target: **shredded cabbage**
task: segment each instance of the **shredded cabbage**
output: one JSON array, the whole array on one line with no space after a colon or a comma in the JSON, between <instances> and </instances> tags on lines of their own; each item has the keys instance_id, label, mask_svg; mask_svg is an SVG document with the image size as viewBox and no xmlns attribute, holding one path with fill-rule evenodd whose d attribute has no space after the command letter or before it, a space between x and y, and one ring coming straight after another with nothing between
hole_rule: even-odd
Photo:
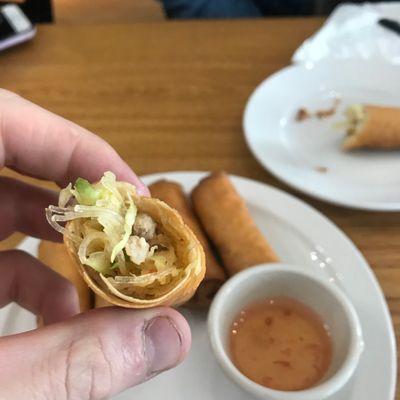
<instances>
[{"instance_id":1,"label":"shredded cabbage","mask_svg":"<svg viewBox=\"0 0 400 400\"><path fill-rule=\"evenodd\" d=\"M124 227L124 231L123 236L119 242L115 245L112 251L111 258L111 262L114 262L116 255L124 249L132 232L132 228L134 224L137 213L137 208L134 204L132 198L128 192L129 207L125 215Z\"/></svg>"},{"instance_id":2,"label":"shredded cabbage","mask_svg":"<svg viewBox=\"0 0 400 400\"><path fill-rule=\"evenodd\" d=\"M98 183L90 184L86 179L78 178L74 185L70 184L60 192L58 206L49 206L46 210L46 216L50 224L58 231L71 237L77 243L78 257L82 264L89 266L118 286L125 284L133 284L141 287L148 286L157 281L162 284L166 283L179 274L180 270L176 265L177 259L174 248L166 235L155 231L154 226L155 222L148 215L147 219L153 224L150 236L148 253L144 262L138 265L134 263L128 254L136 250L128 244L130 236L134 235L133 230L138 211L133 199L136 190L132 185L122 182L117 182L114 174L107 171ZM74 219L85 219L84 223L78 225L78 231L73 235L60 224Z\"/></svg>"},{"instance_id":3,"label":"shredded cabbage","mask_svg":"<svg viewBox=\"0 0 400 400\"><path fill-rule=\"evenodd\" d=\"M107 246L108 241L107 237L104 232L100 232L92 232L85 237L82 241L79 248L78 252L78 256L81 262L86 265L90 266L100 273L104 273L108 270L110 262L107 258L105 250ZM94 247L94 252L92 248Z\"/></svg>"},{"instance_id":4,"label":"shredded cabbage","mask_svg":"<svg viewBox=\"0 0 400 400\"><path fill-rule=\"evenodd\" d=\"M179 270L176 268L171 268L160 272L156 272L138 276L133 275L129 276L123 276L109 277L108 279L114 286L118 288L122 284L133 284L136 286L143 287L148 286L152 284L156 281L158 281L162 284L165 284L170 277L174 277L179 274Z\"/></svg>"},{"instance_id":5,"label":"shredded cabbage","mask_svg":"<svg viewBox=\"0 0 400 400\"><path fill-rule=\"evenodd\" d=\"M350 136L356 133L361 124L365 121L366 115L365 107L360 104L353 104L346 109L345 114L346 120L337 122L333 125L335 129L345 129L348 136Z\"/></svg>"}]
</instances>

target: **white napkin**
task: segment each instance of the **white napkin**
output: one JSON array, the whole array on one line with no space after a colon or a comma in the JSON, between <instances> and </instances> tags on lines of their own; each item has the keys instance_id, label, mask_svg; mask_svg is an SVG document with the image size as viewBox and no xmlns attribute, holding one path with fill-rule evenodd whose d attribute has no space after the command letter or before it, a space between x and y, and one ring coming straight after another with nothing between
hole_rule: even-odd
<instances>
[{"instance_id":1,"label":"white napkin","mask_svg":"<svg viewBox=\"0 0 400 400\"><path fill-rule=\"evenodd\" d=\"M379 59L391 63L400 65L400 35L388 30L377 23L378 19L385 18L394 19L400 22L400 2L393 3L382 3L378 4L366 3L361 5L349 4L344 4L337 6L320 30L304 42L295 52L292 58L292 63L315 63L321 60L332 59L360 59L364 60Z\"/></svg>"}]
</instances>

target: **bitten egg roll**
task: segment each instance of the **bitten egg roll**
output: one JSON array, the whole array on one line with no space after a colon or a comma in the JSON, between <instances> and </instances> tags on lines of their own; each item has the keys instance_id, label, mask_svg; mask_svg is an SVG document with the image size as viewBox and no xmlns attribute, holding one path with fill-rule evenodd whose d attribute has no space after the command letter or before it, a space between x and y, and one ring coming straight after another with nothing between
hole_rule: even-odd
<instances>
[{"instance_id":1,"label":"bitten egg roll","mask_svg":"<svg viewBox=\"0 0 400 400\"><path fill-rule=\"evenodd\" d=\"M94 308L99 308L111 306L113 305L102 297L95 295L94 304Z\"/></svg>"},{"instance_id":2,"label":"bitten egg roll","mask_svg":"<svg viewBox=\"0 0 400 400\"><path fill-rule=\"evenodd\" d=\"M206 268L205 277L194 295L190 301L190 305L199 307L208 306L216 292L226 279L226 274L213 253L209 243L198 221L191 208L188 199L182 189L181 185L175 182L164 180L160 180L148 186L152 196L163 201L178 211L184 221L192 230L201 244L204 250L206 258Z\"/></svg>"},{"instance_id":3,"label":"bitten egg roll","mask_svg":"<svg viewBox=\"0 0 400 400\"><path fill-rule=\"evenodd\" d=\"M74 185L70 184L60 192L58 206L49 206L46 212L47 219L52 226L64 235L64 243L79 272L95 294L112 304L130 308L145 308L163 305L169 306L182 304L192 297L204 276L205 270L205 256L201 245L193 233L177 212L165 203L159 200L138 195L134 186L126 182L117 181L114 173L106 172L99 182L92 184L79 177Z\"/></svg>"},{"instance_id":4,"label":"bitten egg roll","mask_svg":"<svg viewBox=\"0 0 400 400\"><path fill-rule=\"evenodd\" d=\"M230 276L242 270L260 263L270 263L278 261L278 257L254 222L243 200L237 192L226 173L222 172L212 174L201 181L192 192L192 200L194 209L212 242L216 247L223 261L224 266Z\"/></svg>"},{"instance_id":5,"label":"bitten egg roll","mask_svg":"<svg viewBox=\"0 0 400 400\"><path fill-rule=\"evenodd\" d=\"M347 120L345 124L347 129L347 135L343 143L343 150L352 150L360 148L376 149L387 150L400 148L400 108L390 107L385 107L370 105L358 105L351 105L346 111Z\"/></svg>"},{"instance_id":6,"label":"bitten egg roll","mask_svg":"<svg viewBox=\"0 0 400 400\"><path fill-rule=\"evenodd\" d=\"M40 242L38 252L38 258L45 264L71 282L76 288L79 297L81 313L91 308L91 291L78 271L74 263L71 259L64 245L60 243L55 243L44 240Z\"/></svg>"}]
</instances>

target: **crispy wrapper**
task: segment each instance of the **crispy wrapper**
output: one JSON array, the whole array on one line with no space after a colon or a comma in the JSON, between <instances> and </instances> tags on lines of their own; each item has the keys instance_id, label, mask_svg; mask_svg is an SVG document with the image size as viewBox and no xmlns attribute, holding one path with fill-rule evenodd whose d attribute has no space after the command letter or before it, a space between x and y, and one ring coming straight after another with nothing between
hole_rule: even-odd
<instances>
[{"instance_id":1,"label":"crispy wrapper","mask_svg":"<svg viewBox=\"0 0 400 400\"><path fill-rule=\"evenodd\" d=\"M347 151L362 148L387 150L400 148L400 108L388 107L382 107L370 105L366 105L362 107L362 116L350 126L343 144L343 149ZM348 111L351 113L351 106Z\"/></svg>"},{"instance_id":2,"label":"crispy wrapper","mask_svg":"<svg viewBox=\"0 0 400 400\"><path fill-rule=\"evenodd\" d=\"M103 298L98 295L95 295L94 307L97 308L99 308L106 307L114 305L112 304Z\"/></svg>"},{"instance_id":3,"label":"crispy wrapper","mask_svg":"<svg viewBox=\"0 0 400 400\"><path fill-rule=\"evenodd\" d=\"M182 217L184 221L192 230L201 244L204 250L206 258L206 268L205 277L201 283L195 294L191 299L188 304L192 306L205 307L211 303L212 298L226 279L226 274L222 267L214 255L209 242L197 218L194 214L190 205L187 197L183 191L181 185L175 182L165 180L161 180L154 183L149 186L150 191L153 196L165 202L172 207L177 210Z\"/></svg>"},{"instance_id":4,"label":"crispy wrapper","mask_svg":"<svg viewBox=\"0 0 400 400\"><path fill-rule=\"evenodd\" d=\"M179 214L165 203L156 199L138 196L131 193L138 210L151 216L154 220L171 239L178 259L178 263L182 268L183 272L169 283L164 285L155 282L151 288L151 295L147 296L146 289L142 289L143 294L142 298L130 296L123 293L111 284L107 279L92 268L81 264L77 254L78 246L68 235L64 235L64 242L79 271L90 288L101 298L114 305L130 308L145 308L163 305L167 306L180 305L192 297L204 276L205 272L205 257L204 252L199 242L193 233L184 223ZM79 219L67 222L66 229L72 234L77 231L78 225L83 221Z\"/></svg>"},{"instance_id":5,"label":"crispy wrapper","mask_svg":"<svg viewBox=\"0 0 400 400\"><path fill-rule=\"evenodd\" d=\"M92 303L91 292L81 275L76 268L75 264L71 259L64 245L59 243L55 243L43 240L40 243L38 251L38 258L45 264L71 282L76 288L79 297L81 313L91 308Z\"/></svg>"},{"instance_id":6,"label":"crispy wrapper","mask_svg":"<svg viewBox=\"0 0 400 400\"><path fill-rule=\"evenodd\" d=\"M225 172L216 172L202 180L195 188L192 193L192 200L195 211L212 241L216 247L223 261L225 268L230 276L246 268L263 263L270 263L278 261L277 256L255 224L243 200L237 192Z\"/></svg>"}]
</instances>

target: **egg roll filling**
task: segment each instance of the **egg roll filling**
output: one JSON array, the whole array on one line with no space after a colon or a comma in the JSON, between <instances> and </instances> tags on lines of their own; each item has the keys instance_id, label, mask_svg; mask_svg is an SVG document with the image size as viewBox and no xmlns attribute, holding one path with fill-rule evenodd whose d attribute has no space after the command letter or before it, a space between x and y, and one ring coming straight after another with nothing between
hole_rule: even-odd
<instances>
[{"instance_id":1,"label":"egg roll filling","mask_svg":"<svg viewBox=\"0 0 400 400\"><path fill-rule=\"evenodd\" d=\"M346 110L346 120L345 124L347 135L350 136L356 134L361 127L364 122L366 118L366 114L364 105L359 104L355 104L350 106Z\"/></svg>"},{"instance_id":2,"label":"egg roll filling","mask_svg":"<svg viewBox=\"0 0 400 400\"><path fill-rule=\"evenodd\" d=\"M135 187L125 182L116 181L115 175L110 172L106 172L99 182L92 184L84 179L78 177L74 185L70 184L60 192L58 206L50 206L45 210L48 221L54 229L69 237L74 242L80 262L98 273L102 281L112 290L113 288L125 295L143 299L151 297L154 290L154 296L158 296L169 291L184 273L184 268L179 263L173 240L149 214L139 211L135 203L134 198L136 194ZM75 224L73 232L60 224L70 221L78 220L80 224Z\"/></svg>"}]
</instances>

